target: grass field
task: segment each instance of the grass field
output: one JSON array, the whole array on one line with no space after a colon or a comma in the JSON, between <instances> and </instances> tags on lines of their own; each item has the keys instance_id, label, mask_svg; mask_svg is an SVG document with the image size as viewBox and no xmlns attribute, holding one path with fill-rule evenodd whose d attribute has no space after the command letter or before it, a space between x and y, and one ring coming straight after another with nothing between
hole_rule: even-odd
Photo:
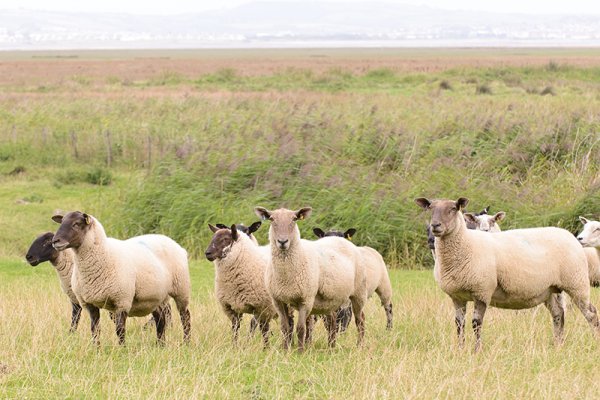
<instances>
[{"instance_id":1,"label":"grass field","mask_svg":"<svg viewBox=\"0 0 600 400\"><path fill-rule=\"evenodd\" d=\"M595 373L599 343L577 310L568 310L565 345L554 347L550 317L544 307L518 312L492 309L485 315L483 353L472 355L473 336L469 330L466 350L456 348L453 308L449 299L436 287L431 274L432 259L425 240L425 216L413 202L414 197L470 197L473 210L492 205L492 211L507 211L503 229L547 225L562 226L574 232L580 228L577 215L600 219L600 51L596 49L323 49L315 50L82 52L0 53L0 394L0 398L463 398L596 398L600 385ZM213 266L201 258L211 236L206 223L253 222L252 206L314 207L314 214L299 227L308 239L314 226L359 229L354 241L378 248L390 266L394 289L395 328L386 333L383 309L372 299L367 311L367 330L365 347L357 350L355 328L341 337L335 350L326 349L325 330L320 324L314 345L303 355L280 351L280 331L274 322L272 346L263 352L260 337L245 334L237 347L232 345L227 321L213 295ZM49 219L55 210L86 210L101 220L110 236L122 238L141 233L160 232L176 238L192 254L192 344L183 347L177 316L164 348L156 346L154 333L142 329L143 319L128 320L127 347L119 347L109 319L103 314L101 348L90 346L89 317L84 314L77 334L67 334L71 309L49 264L31 268L22 258L35 236L58 226ZM257 236L264 243L268 231L262 227ZM597 289L592 289L593 304L600 305Z\"/></svg>"},{"instance_id":2,"label":"grass field","mask_svg":"<svg viewBox=\"0 0 600 400\"><path fill-rule=\"evenodd\" d=\"M315 341L304 355L280 350L280 333L275 323L271 349L263 350L260 335L249 336L246 316L239 345L233 347L229 333L229 322L219 309L213 294L213 265L205 261L192 263L191 270L193 290L192 307L193 336L189 346L181 345L182 333L177 316L173 328L168 330L166 348L156 346L154 332L142 329L144 318L128 320L127 347L118 347L111 320L104 314L102 318L101 348L91 346L88 315L83 314L77 334L68 334L70 305L60 290L52 268L46 263L32 269L21 260L10 259L0 262L0 311L3 319L0 328L0 398L245 398L258 399L281 398L514 398L595 398L600 388L596 374L600 344L578 311L568 310L565 344L559 348L553 346L550 317L544 307L519 312L490 309L485 316L483 352L472 355L473 334L468 330L466 349L457 349L451 302L434 284L430 271L391 271L394 290L395 327L391 332L385 331L385 315L377 301L371 300L367 310L367 332L364 347L355 348L356 333L353 325L340 339L336 350L327 349L324 325L318 324ZM600 296L594 291L593 302L600 305Z\"/></svg>"}]
</instances>

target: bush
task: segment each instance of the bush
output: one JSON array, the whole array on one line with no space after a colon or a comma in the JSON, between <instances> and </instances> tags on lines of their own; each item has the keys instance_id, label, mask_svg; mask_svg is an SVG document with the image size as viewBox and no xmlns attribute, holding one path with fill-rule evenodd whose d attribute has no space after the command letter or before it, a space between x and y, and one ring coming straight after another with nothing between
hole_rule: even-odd
<instances>
[{"instance_id":1,"label":"bush","mask_svg":"<svg viewBox=\"0 0 600 400\"><path fill-rule=\"evenodd\" d=\"M108 170L100 167L96 167L86 173L85 177L85 181L91 184L103 186L110 185L112 181L112 173Z\"/></svg>"}]
</instances>

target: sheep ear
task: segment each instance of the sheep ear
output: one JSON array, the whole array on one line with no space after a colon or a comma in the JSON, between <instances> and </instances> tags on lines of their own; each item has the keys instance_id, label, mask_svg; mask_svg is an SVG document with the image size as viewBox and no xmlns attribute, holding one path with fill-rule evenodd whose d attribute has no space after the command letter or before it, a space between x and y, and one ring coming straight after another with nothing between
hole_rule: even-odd
<instances>
[{"instance_id":1,"label":"sheep ear","mask_svg":"<svg viewBox=\"0 0 600 400\"><path fill-rule=\"evenodd\" d=\"M490 206L488 206L484 208L479 214L480 215L488 215L490 210Z\"/></svg>"},{"instance_id":2,"label":"sheep ear","mask_svg":"<svg viewBox=\"0 0 600 400\"><path fill-rule=\"evenodd\" d=\"M465 220L474 224L477 224L477 220L475 215L472 213L466 213L463 215Z\"/></svg>"},{"instance_id":3,"label":"sheep ear","mask_svg":"<svg viewBox=\"0 0 600 400\"><path fill-rule=\"evenodd\" d=\"M83 216L84 220L86 224L86 225L90 225L92 221L91 216L87 214L84 213Z\"/></svg>"},{"instance_id":4,"label":"sheep ear","mask_svg":"<svg viewBox=\"0 0 600 400\"><path fill-rule=\"evenodd\" d=\"M238 239L238 233L237 228L235 224L233 224L230 229L231 229L232 240L235 241Z\"/></svg>"},{"instance_id":5,"label":"sheep ear","mask_svg":"<svg viewBox=\"0 0 600 400\"><path fill-rule=\"evenodd\" d=\"M588 220L584 217L583 216L579 216L579 219L584 226L586 224L590 221Z\"/></svg>"},{"instance_id":6,"label":"sheep ear","mask_svg":"<svg viewBox=\"0 0 600 400\"><path fill-rule=\"evenodd\" d=\"M295 212L297 220L303 220L311 215L312 211L312 208L310 207L304 207Z\"/></svg>"},{"instance_id":7,"label":"sheep ear","mask_svg":"<svg viewBox=\"0 0 600 400\"><path fill-rule=\"evenodd\" d=\"M255 210L256 215L262 220L266 220L271 218L271 212L265 208L263 207L255 207L254 212Z\"/></svg>"},{"instance_id":8,"label":"sheep ear","mask_svg":"<svg viewBox=\"0 0 600 400\"><path fill-rule=\"evenodd\" d=\"M506 214L505 212L499 212L495 214L494 219L497 222L501 221L505 218Z\"/></svg>"},{"instance_id":9,"label":"sheep ear","mask_svg":"<svg viewBox=\"0 0 600 400\"><path fill-rule=\"evenodd\" d=\"M349 240L352 240L352 235L353 237L356 232L356 229L352 228L351 228L344 232L344 237Z\"/></svg>"},{"instance_id":10,"label":"sheep ear","mask_svg":"<svg viewBox=\"0 0 600 400\"><path fill-rule=\"evenodd\" d=\"M417 198L416 200L415 198L415 203L422 208L426 210L430 208L431 204L431 202L426 198Z\"/></svg>"},{"instance_id":11,"label":"sheep ear","mask_svg":"<svg viewBox=\"0 0 600 400\"><path fill-rule=\"evenodd\" d=\"M325 232L322 229L318 228L313 228L313 233L319 238L321 238L325 236Z\"/></svg>"},{"instance_id":12,"label":"sheep ear","mask_svg":"<svg viewBox=\"0 0 600 400\"><path fill-rule=\"evenodd\" d=\"M252 233L257 231L260 227L262 224L261 220L256 222L252 223L248 229L248 234L252 234Z\"/></svg>"},{"instance_id":13,"label":"sheep ear","mask_svg":"<svg viewBox=\"0 0 600 400\"><path fill-rule=\"evenodd\" d=\"M218 224L215 224L216 228L221 229L228 229L228 227L224 224L220 223L216 223Z\"/></svg>"},{"instance_id":14,"label":"sheep ear","mask_svg":"<svg viewBox=\"0 0 600 400\"><path fill-rule=\"evenodd\" d=\"M216 227L209 223L208 225L210 230L214 233L216 233L219 229L220 228Z\"/></svg>"},{"instance_id":15,"label":"sheep ear","mask_svg":"<svg viewBox=\"0 0 600 400\"><path fill-rule=\"evenodd\" d=\"M459 210L463 210L467 205L469 201L467 198L462 197L457 200L456 204Z\"/></svg>"},{"instance_id":16,"label":"sheep ear","mask_svg":"<svg viewBox=\"0 0 600 400\"><path fill-rule=\"evenodd\" d=\"M63 219L63 215L58 214L53 216L52 215L52 220L57 223L60 224L61 224Z\"/></svg>"}]
</instances>

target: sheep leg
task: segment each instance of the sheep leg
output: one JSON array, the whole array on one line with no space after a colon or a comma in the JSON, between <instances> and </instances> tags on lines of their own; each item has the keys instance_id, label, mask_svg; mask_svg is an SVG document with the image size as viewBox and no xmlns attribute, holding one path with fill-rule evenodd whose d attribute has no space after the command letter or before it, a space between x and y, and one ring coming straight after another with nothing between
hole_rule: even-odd
<instances>
[{"instance_id":1,"label":"sheep leg","mask_svg":"<svg viewBox=\"0 0 600 400\"><path fill-rule=\"evenodd\" d=\"M72 333L76 331L77 329L81 314L82 308L79 304L75 303L72 303L72 315L70 331Z\"/></svg>"},{"instance_id":2,"label":"sheep leg","mask_svg":"<svg viewBox=\"0 0 600 400\"><path fill-rule=\"evenodd\" d=\"M334 348L336 344L337 332L338 332L337 319L337 314L338 313L334 312L330 314L325 316L325 324L328 331L328 345L330 348Z\"/></svg>"},{"instance_id":3,"label":"sheep leg","mask_svg":"<svg viewBox=\"0 0 600 400\"><path fill-rule=\"evenodd\" d=\"M600 334L600 323L598 317L596 308L592 305L589 299L585 299L581 297L575 297L569 292L574 302L580 310L590 325L594 330L596 334Z\"/></svg>"},{"instance_id":4,"label":"sheep leg","mask_svg":"<svg viewBox=\"0 0 600 400\"><path fill-rule=\"evenodd\" d=\"M342 306L337 310L336 315L336 321L340 332L345 332L348 326L352 319L352 308L351 304L347 304L349 305Z\"/></svg>"},{"instance_id":5,"label":"sheep leg","mask_svg":"<svg viewBox=\"0 0 600 400\"><path fill-rule=\"evenodd\" d=\"M312 336L317 318L315 315L309 315L307 319L306 328L306 337L305 342L308 346L312 341Z\"/></svg>"},{"instance_id":6,"label":"sheep leg","mask_svg":"<svg viewBox=\"0 0 600 400\"><path fill-rule=\"evenodd\" d=\"M125 345L126 323L127 317L128 315L126 311L121 311L116 313L116 333L118 337L119 341L119 345Z\"/></svg>"},{"instance_id":7,"label":"sheep leg","mask_svg":"<svg viewBox=\"0 0 600 400\"><path fill-rule=\"evenodd\" d=\"M298 350L301 354L305 349L306 336L307 328L306 330L307 322L307 318L309 315L308 309L306 305L301 305L298 309L298 321L296 329L298 341Z\"/></svg>"},{"instance_id":8,"label":"sheep leg","mask_svg":"<svg viewBox=\"0 0 600 400\"><path fill-rule=\"evenodd\" d=\"M564 339L563 335L564 327L564 312L563 305L561 299L561 293L557 294L552 294L545 304L552 316L554 332L554 339L556 344L558 345L562 344Z\"/></svg>"},{"instance_id":9,"label":"sheep leg","mask_svg":"<svg viewBox=\"0 0 600 400\"><path fill-rule=\"evenodd\" d=\"M263 345L265 349L268 348L269 342L269 329L270 321L267 319L259 319L253 318L253 320L256 320L260 328L263 340Z\"/></svg>"},{"instance_id":10,"label":"sheep leg","mask_svg":"<svg viewBox=\"0 0 600 400\"><path fill-rule=\"evenodd\" d=\"M356 297L351 298L352 309L355 319L355 323L357 327L358 334L357 345L360 346L364 338L365 330L365 315L363 311L364 301Z\"/></svg>"},{"instance_id":11,"label":"sheep leg","mask_svg":"<svg viewBox=\"0 0 600 400\"><path fill-rule=\"evenodd\" d=\"M90 316L91 324L91 328L92 340L95 345L99 345L100 325L99 326L100 318L100 312L98 308L90 304L86 304L85 306Z\"/></svg>"},{"instance_id":12,"label":"sheep leg","mask_svg":"<svg viewBox=\"0 0 600 400\"><path fill-rule=\"evenodd\" d=\"M159 345L164 345L165 342L164 335L166 323L166 319L165 308L160 307L152 313L153 317L152 320L154 320L156 328L157 338Z\"/></svg>"},{"instance_id":13,"label":"sheep leg","mask_svg":"<svg viewBox=\"0 0 600 400\"><path fill-rule=\"evenodd\" d=\"M224 311L230 320L232 325L233 341L237 343L239 329L241 322L241 314L236 313L229 305L226 305L223 307Z\"/></svg>"},{"instance_id":14,"label":"sheep leg","mask_svg":"<svg viewBox=\"0 0 600 400\"><path fill-rule=\"evenodd\" d=\"M480 351L481 347L481 332L482 328L483 320L487 306L484 302L477 300L474 301L475 304L472 322L472 324L476 339L474 350L476 353Z\"/></svg>"},{"instance_id":15,"label":"sheep leg","mask_svg":"<svg viewBox=\"0 0 600 400\"><path fill-rule=\"evenodd\" d=\"M392 329L393 325L393 317L392 304L391 300L392 294L391 284L388 277L386 275L384 283L377 287L375 291L380 299L386 314L386 329L388 330Z\"/></svg>"},{"instance_id":16,"label":"sheep leg","mask_svg":"<svg viewBox=\"0 0 600 400\"><path fill-rule=\"evenodd\" d=\"M184 338L184 342L189 343L191 334L191 317L189 309L187 307L183 308L179 308L179 306L178 306L181 322L183 329Z\"/></svg>"},{"instance_id":17,"label":"sheep leg","mask_svg":"<svg viewBox=\"0 0 600 400\"><path fill-rule=\"evenodd\" d=\"M455 321L457 329L458 342L459 348L463 348L465 341L465 336L464 332L465 326L466 302L454 299L452 299L454 304L455 310Z\"/></svg>"},{"instance_id":18,"label":"sheep leg","mask_svg":"<svg viewBox=\"0 0 600 400\"><path fill-rule=\"evenodd\" d=\"M252 334L256 329L259 324L260 326L260 323L256 316L253 316L250 322L250 326L249 333Z\"/></svg>"},{"instance_id":19,"label":"sheep leg","mask_svg":"<svg viewBox=\"0 0 600 400\"><path fill-rule=\"evenodd\" d=\"M291 310L288 310L288 306L284 303L274 300L273 303L278 314L280 321L280 325L282 333L283 338L282 347L285 351L289 348L292 336L293 326L293 322L289 316Z\"/></svg>"}]
</instances>

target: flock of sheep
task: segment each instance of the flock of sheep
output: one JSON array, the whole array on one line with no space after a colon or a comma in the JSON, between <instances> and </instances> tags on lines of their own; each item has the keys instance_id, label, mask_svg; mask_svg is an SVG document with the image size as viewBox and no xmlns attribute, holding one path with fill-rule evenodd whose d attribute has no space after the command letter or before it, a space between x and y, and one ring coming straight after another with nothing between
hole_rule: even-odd
<instances>
[{"instance_id":1,"label":"flock of sheep","mask_svg":"<svg viewBox=\"0 0 600 400\"><path fill-rule=\"evenodd\" d=\"M310 342L317 316L322 316L328 333L328 346L335 346L338 331L345 330L353 314L358 332L358 345L363 340L365 332L364 306L373 293L377 294L385 311L387 329L393 328L392 289L387 268L381 255L373 248L356 246L350 239L355 230L325 232L317 227L313 231L319 240L301 239L297 223L311 215L312 208L268 210L258 206L254 211L264 221L270 221L269 244L260 246L253 234L262 224L257 222L248 227L241 225L208 225L214 234L204 255L215 264L215 291L220 306L231 322L234 340L237 336L243 314L253 314L251 329L260 328L264 344L268 346L270 321L278 318L282 333L284 349L291 346L295 310L298 351L303 351ZM501 231L498 224L506 215L502 212L489 216L487 208L478 214L462 212L469 201L462 197L456 201L419 198L415 203L432 213L427 236L435 259L434 275L436 282L454 302L459 345L464 346L466 302L475 302L472 324L476 338L475 351L481 348L481 328L487 306L514 309L530 308L544 303L552 315L555 342L562 343L564 322L564 293L568 294L595 331L600 333L600 324L595 307L590 302L590 284L596 286L600 283L600 222L580 218L585 227L577 238L564 229L549 227ZM191 326L189 307L191 291L187 251L167 236L154 234L119 240L107 236L101 223L91 215L77 211L52 217L60 226L56 233L48 232L35 239L25 257L32 266L49 260L57 271L61 287L72 303L71 331L76 331L82 308L90 314L93 341L98 344L100 308L108 310L115 324L119 343L125 343L126 320L130 316L152 315L159 343L164 343L165 328L171 317L169 298L173 299L179 312L185 341L190 340Z\"/></svg>"}]
</instances>

